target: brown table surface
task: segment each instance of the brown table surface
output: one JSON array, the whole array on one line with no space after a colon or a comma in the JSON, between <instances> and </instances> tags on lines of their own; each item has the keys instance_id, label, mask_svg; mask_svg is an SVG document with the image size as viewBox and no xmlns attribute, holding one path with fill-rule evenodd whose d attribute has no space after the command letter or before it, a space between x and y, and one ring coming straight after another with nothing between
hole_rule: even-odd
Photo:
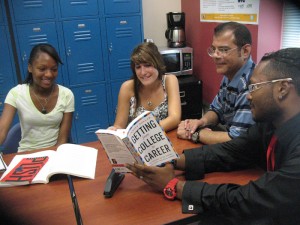
<instances>
[{"instance_id":1,"label":"brown table surface","mask_svg":"<svg viewBox=\"0 0 300 225\"><path fill-rule=\"evenodd\" d=\"M125 178L117 189L112 198L104 198L103 193L106 180L111 170L111 166L103 149L99 141L83 144L98 149L98 154L95 179L93 180L73 177L74 185L78 201L83 222L84 225L115 224L129 225L140 224L164 224L190 217L193 215L181 214L181 202L177 200L173 201L166 200L161 193L156 192L143 182L130 174L126 174ZM38 184L0 189L0 224L3 224L4 218L10 218L8 224L28 224L32 225L61 224L76 224L76 221L70 196L69 188L66 176L62 175L54 175L48 184ZM256 179L262 172L258 170L246 170L237 172L223 173L214 173L208 174L204 180L209 183L218 183L229 182L241 184L245 184L250 180ZM167 133L170 139L179 154L184 149L197 147L197 145L185 140L179 140L176 136L176 130ZM8 165L15 154L8 154L3 156L5 161Z\"/></svg>"}]
</instances>

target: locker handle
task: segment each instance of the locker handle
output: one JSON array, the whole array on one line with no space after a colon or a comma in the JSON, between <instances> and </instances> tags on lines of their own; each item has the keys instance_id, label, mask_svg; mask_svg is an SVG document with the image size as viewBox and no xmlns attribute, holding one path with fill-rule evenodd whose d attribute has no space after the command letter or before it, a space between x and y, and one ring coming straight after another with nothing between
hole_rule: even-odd
<instances>
[{"instance_id":1,"label":"locker handle","mask_svg":"<svg viewBox=\"0 0 300 225\"><path fill-rule=\"evenodd\" d=\"M187 102L185 101L183 102L181 102L181 104L182 106L187 105Z\"/></svg>"},{"instance_id":2,"label":"locker handle","mask_svg":"<svg viewBox=\"0 0 300 225\"><path fill-rule=\"evenodd\" d=\"M24 61L28 60L27 59L27 56L25 50L22 57L23 62Z\"/></svg>"},{"instance_id":3,"label":"locker handle","mask_svg":"<svg viewBox=\"0 0 300 225\"><path fill-rule=\"evenodd\" d=\"M112 52L113 48L112 43L110 43L109 49L108 47L110 54Z\"/></svg>"},{"instance_id":4,"label":"locker handle","mask_svg":"<svg viewBox=\"0 0 300 225\"><path fill-rule=\"evenodd\" d=\"M67 52L67 56L70 56L71 55L71 51L70 47L68 47Z\"/></svg>"},{"instance_id":5,"label":"locker handle","mask_svg":"<svg viewBox=\"0 0 300 225\"><path fill-rule=\"evenodd\" d=\"M184 97L185 97L185 91L180 91L179 93L181 98Z\"/></svg>"},{"instance_id":6,"label":"locker handle","mask_svg":"<svg viewBox=\"0 0 300 225\"><path fill-rule=\"evenodd\" d=\"M76 113L75 118L77 121L79 118L79 117L78 113Z\"/></svg>"}]
</instances>

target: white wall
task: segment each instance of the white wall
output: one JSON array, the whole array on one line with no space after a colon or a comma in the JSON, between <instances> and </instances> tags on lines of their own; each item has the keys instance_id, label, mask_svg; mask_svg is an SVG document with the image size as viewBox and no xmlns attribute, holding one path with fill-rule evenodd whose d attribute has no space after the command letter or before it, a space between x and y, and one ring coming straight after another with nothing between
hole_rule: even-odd
<instances>
[{"instance_id":1,"label":"white wall","mask_svg":"<svg viewBox=\"0 0 300 225\"><path fill-rule=\"evenodd\" d=\"M165 32L167 28L167 23L166 14L169 12L181 12L181 0L142 0L143 10L143 18L144 34L144 38L151 39L153 39L154 43L158 46L167 46L167 40L165 37Z\"/></svg>"}]
</instances>

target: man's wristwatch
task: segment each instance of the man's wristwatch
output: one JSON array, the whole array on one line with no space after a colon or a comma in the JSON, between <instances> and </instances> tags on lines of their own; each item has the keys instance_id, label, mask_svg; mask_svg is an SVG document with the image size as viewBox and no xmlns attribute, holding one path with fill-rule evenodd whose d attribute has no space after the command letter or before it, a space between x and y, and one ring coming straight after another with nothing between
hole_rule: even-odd
<instances>
[{"instance_id":1,"label":"man's wristwatch","mask_svg":"<svg viewBox=\"0 0 300 225\"><path fill-rule=\"evenodd\" d=\"M176 196L176 186L179 180L180 179L174 178L170 181L169 182L164 189L164 195L167 199L172 200L174 200Z\"/></svg>"},{"instance_id":2,"label":"man's wristwatch","mask_svg":"<svg viewBox=\"0 0 300 225\"><path fill-rule=\"evenodd\" d=\"M196 130L194 133L193 133L191 138L194 143L199 143L200 141L200 135L199 134L201 129Z\"/></svg>"},{"instance_id":3,"label":"man's wristwatch","mask_svg":"<svg viewBox=\"0 0 300 225\"><path fill-rule=\"evenodd\" d=\"M177 164L177 160L175 159L174 158L171 162L171 163L173 167L173 169L176 169Z\"/></svg>"}]
</instances>

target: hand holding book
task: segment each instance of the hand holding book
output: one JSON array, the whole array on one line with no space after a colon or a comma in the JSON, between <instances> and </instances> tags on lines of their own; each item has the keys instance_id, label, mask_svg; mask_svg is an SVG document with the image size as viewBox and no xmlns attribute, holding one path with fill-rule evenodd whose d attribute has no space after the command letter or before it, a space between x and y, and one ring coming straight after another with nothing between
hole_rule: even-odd
<instances>
[{"instance_id":1,"label":"hand holding book","mask_svg":"<svg viewBox=\"0 0 300 225\"><path fill-rule=\"evenodd\" d=\"M147 111L139 116L128 125L126 129L118 129L117 131L102 129L96 131L96 133L105 150L110 161L113 165L113 168L118 172L131 172L125 166L126 163L134 163L134 162L151 166L157 166L172 160L178 158L178 154L175 151L170 141L156 119L151 112Z\"/></svg>"}]
</instances>

